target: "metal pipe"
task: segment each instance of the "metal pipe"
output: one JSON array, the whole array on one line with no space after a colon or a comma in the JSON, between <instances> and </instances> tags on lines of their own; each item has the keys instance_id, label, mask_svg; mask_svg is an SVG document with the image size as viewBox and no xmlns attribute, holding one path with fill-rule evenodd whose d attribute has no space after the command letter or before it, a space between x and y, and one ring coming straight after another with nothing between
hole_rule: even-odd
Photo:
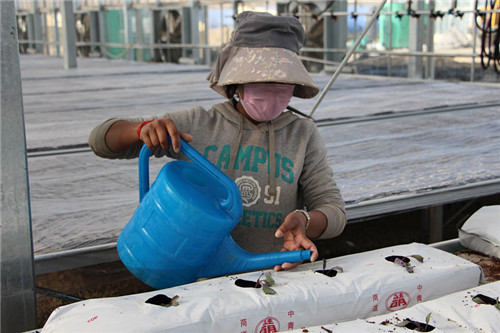
<instances>
[{"instance_id":1,"label":"metal pipe","mask_svg":"<svg viewBox=\"0 0 500 333\"><path fill-rule=\"evenodd\" d=\"M379 15L387 0L383 0L379 5L370 20L367 24L364 29L347 54L344 58L332 77L321 93L308 115L312 116L318 106L321 102L330 87L339 75L341 71L347 63L354 52L360 43L362 39L366 34L370 28L377 19Z\"/></svg>"},{"instance_id":2,"label":"metal pipe","mask_svg":"<svg viewBox=\"0 0 500 333\"><path fill-rule=\"evenodd\" d=\"M459 17L464 14L477 13L477 14L496 13L500 13L500 9L493 9L489 10L456 10L455 13L444 12L436 11L435 12L428 10L416 10L411 12L411 14L406 11L381 11L379 15L417 16L426 15L430 16L440 14L452 15L456 17ZM333 11L325 13L319 15L310 13L301 13L297 14L289 13L282 13L288 15L296 15L299 17L310 17L317 16L325 17L344 16L368 16L373 13L367 12L361 12Z\"/></svg>"},{"instance_id":3,"label":"metal pipe","mask_svg":"<svg viewBox=\"0 0 500 333\"><path fill-rule=\"evenodd\" d=\"M113 43L87 42L76 42L76 46L80 47L85 46L113 47L140 49L148 48L159 49L186 48L213 49L219 49L218 45L173 44L143 44L131 43L133 44ZM416 56L439 57L465 57L474 58L481 55L474 53L469 54L451 53L419 52L406 52L387 50L358 50L353 53L366 54L372 54L396 56ZM302 48L301 52L346 52L346 49L326 48ZM19 40L19 44L37 44L60 45L60 42L56 42L28 40ZM339 64L339 62L329 62L319 58L305 57L301 56L304 60L330 64Z\"/></svg>"},{"instance_id":4,"label":"metal pipe","mask_svg":"<svg viewBox=\"0 0 500 333\"><path fill-rule=\"evenodd\" d=\"M33 243L32 236L28 168L26 154L26 140L24 118L21 75L16 28L15 6L14 1L0 1L0 46L1 87L0 94L1 98L0 127L1 138L0 143L0 181L1 185L0 190L1 203L0 210L0 277L1 321L0 332L22 332L35 328L36 322L36 303L34 291Z\"/></svg>"}]
</instances>

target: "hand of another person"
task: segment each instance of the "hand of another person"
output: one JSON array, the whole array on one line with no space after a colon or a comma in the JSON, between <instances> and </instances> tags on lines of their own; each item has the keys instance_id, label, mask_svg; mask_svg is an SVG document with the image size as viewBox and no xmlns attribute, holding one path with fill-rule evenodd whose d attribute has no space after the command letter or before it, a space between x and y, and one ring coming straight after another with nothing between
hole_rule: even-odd
<instances>
[{"instance_id":1,"label":"hand of another person","mask_svg":"<svg viewBox=\"0 0 500 333\"><path fill-rule=\"evenodd\" d=\"M170 136L173 148L175 152L179 152L181 143L180 142L180 138L184 139L185 141L190 142L193 140L193 136L187 133L179 131L172 120L168 118L163 118L151 121L142 126L140 130L139 137L150 150L153 151L160 149L167 150L170 146L168 138Z\"/></svg>"},{"instance_id":2,"label":"hand of another person","mask_svg":"<svg viewBox=\"0 0 500 333\"><path fill-rule=\"evenodd\" d=\"M281 251L306 250L311 250L312 252L310 260L312 262L316 260L318 256L318 251L315 245L305 234L306 218L302 212L292 212L286 216L285 220L281 226L278 229L274 235L278 238L283 238L284 243ZM293 268L300 265L301 261L296 263L285 263L275 266L273 270L277 271Z\"/></svg>"}]
</instances>

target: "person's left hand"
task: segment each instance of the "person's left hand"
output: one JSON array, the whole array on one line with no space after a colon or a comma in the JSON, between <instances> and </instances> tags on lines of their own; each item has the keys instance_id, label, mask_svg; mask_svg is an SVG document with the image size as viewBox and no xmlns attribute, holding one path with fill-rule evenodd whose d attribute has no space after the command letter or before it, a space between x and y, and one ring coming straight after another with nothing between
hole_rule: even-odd
<instances>
[{"instance_id":1,"label":"person's left hand","mask_svg":"<svg viewBox=\"0 0 500 333\"><path fill-rule=\"evenodd\" d=\"M275 234L275 237L282 238L284 242L281 251L306 250L311 250L312 252L310 260L312 262L316 260L318 256L318 251L315 245L305 234L306 217L300 212L293 212L288 214L283 223L278 229ZM296 263L284 263L281 265L276 265L273 270L277 271L284 270L293 268L301 264L301 261Z\"/></svg>"}]
</instances>

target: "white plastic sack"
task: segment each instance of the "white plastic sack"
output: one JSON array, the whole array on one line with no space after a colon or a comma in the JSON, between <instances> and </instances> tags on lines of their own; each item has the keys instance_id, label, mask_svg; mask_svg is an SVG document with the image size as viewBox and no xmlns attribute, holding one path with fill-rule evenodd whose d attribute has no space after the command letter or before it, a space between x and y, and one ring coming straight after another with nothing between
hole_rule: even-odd
<instances>
[{"instance_id":1,"label":"white plastic sack","mask_svg":"<svg viewBox=\"0 0 500 333\"><path fill-rule=\"evenodd\" d=\"M338 265L344 270L333 277L314 272L323 268L322 263L304 264L291 271L271 273L276 285L271 287L277 292L273 295L265 294L262 289L237 287L234 283L239 279L256 281L263 272L253 272L216 278L152 292L113 298L96 299L83 301L56 309L48 320L42 332L124 332L259 332L263 329L271 330L284 330L363 318L402 309L424 301L476 286L481 282L482 270L479 266L459 257L426 245L413 243L330 259L326 265L327 270ZM413 258L410 262L414 266L414 273L410 273L404 268L384 258L396 255L421 255L424 259L423 264ZM145 303L148 299L160 294L170 297L177 295L179 305L167 307Z\"/></svg>"},{"instance_id":2,"label":"white plastic sack","mask_svg":"<svg viewBox=\"0 0 500 333\"><path fill-rule=\"evenodd\" d=\"M500 205L494 206L486 206L481 208L470 217L459 230L459 239L462 245L466 248L480 252L487 255L495 257L500 260Z\"/></svg>"},{"instance_id":3,"label":"white plastic sack","mask_svg":"<svg viewBox=\"0 0 500 333\"><path fill-rule=\"evenodd\" d=\"M325 333L329 331L337 333L347 333L400 332L404 333L412 332L409 328L415 326L429 330L434 326L433 333L443 332L448 333L474 332L491 333L500 331L500 309L490 304L479 304L473 301L474 296L481 295L487 296L489 301L495 302L500 296L500 281L498 281L477 287L418 304L412 307L396 312L358 320L312 327L303 328L290 331L296 333L300 332ZM408 328L396 325L403 325L406 321Z\"/></svg>"}]
</instances>

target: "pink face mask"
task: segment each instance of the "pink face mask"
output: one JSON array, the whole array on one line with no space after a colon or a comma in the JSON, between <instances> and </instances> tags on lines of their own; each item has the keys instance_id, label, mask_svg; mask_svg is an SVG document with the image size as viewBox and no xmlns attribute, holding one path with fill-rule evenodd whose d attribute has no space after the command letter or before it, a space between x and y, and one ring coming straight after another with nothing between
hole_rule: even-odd
<instances>
[{"instance_id":1,"label":"pink face mask","mask_svg":"<svg viewBox=\"0 0 500 333\"><path fill-rule=\"evenodd\" d=\"M240 100L247 114L253 119L259 122L263 122L276 119L285 109L291 100L295 86L288 84L260 83L251 83L243 85L243 98Z\"/></svg>"}]
</instances>

